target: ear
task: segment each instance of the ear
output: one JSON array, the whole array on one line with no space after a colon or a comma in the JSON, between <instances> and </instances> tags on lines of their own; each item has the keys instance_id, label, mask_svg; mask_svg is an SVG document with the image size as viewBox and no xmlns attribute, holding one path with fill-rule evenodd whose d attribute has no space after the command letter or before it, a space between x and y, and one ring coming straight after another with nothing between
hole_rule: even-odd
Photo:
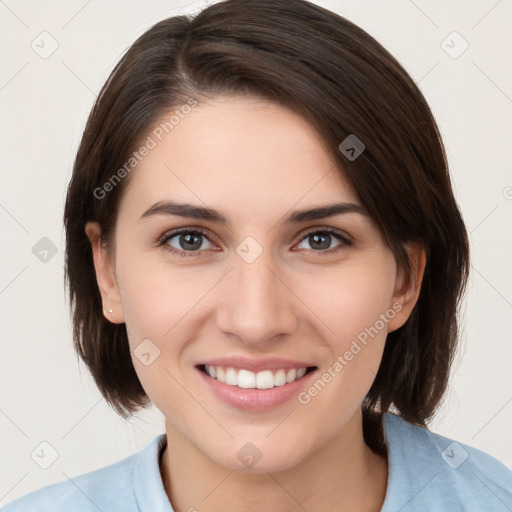
<instances>
[{"instance_id":1,"label":"ear","mask_svg":"<svg viewBox=\"0 0 512 512\"><path fill-rule=\"evenodd\" d=\"M93 258L99 290L102 298L103 306L103 314L110 322L118 324L125 321L118 287L116 281L113 262L102 240L101 225L97 222L87 222L85 229L86 234L92 246Z\"/></svg>"},{"instance_id":2,"label":"ear","mask_svg":"<svg viewBox=\"0 0 512 512\"><path fill-rule=\"evenodd\" d=\"M391 308L396 311L396 315L388 322L388 332L391 332L401 327L408 319L419 297L423 277L426 264L426 252L422 243L408 243L406 249L412 269L410 282L406 282L403 275L397 276L395 283L395 289L391 304L395 306Z\"/></svg>"}]
</instances>

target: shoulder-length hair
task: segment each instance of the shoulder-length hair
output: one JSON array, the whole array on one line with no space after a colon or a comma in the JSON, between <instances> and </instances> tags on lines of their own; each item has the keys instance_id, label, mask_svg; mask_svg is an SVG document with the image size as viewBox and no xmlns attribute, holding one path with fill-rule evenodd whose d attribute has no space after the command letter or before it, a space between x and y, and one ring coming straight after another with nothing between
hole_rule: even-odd
<instances>
[{"instance_id":1,"label":"shoulder-length hair","mask_svg":"<svg viewBox=\"0 0 512 512\"><path fill-rule=\"evenodd\" d=\"M466 229L452 190L445 151L439 131L428 104L414 81L392 55L365 31L339 15L303 0L229 0L214 4L194 16L175 16L157 23L137 39L115 67L94 103L79 147L67 193L64 216L66 235L65 279L68 283L75 349L90 370L104 398L125 418L151 403L136 374L130 354L125 324L112 324L102 315L102 303L94 270L91 246L84 230L87 221L98 221L102 228L104 245L111 251L119 201L133 173L126 175L105 197L97 192L128 159L158 120L192 98L211 98L218 94L246 94L272 100L300 114L317 130L344 177L351 183L395 257L398 271L410 280L411 266L405 247L408 242L419 241L425 246L427 260L420 295L405 325L388 334L380 367L363 405L363 419L394 408L404 419L424 427L436 410L445 391L458 337L457 314L469 275L469 247ZM351 160L342 155L338 145L353 133L366 147L359 157Z\"/></svg>"}]
</instances>

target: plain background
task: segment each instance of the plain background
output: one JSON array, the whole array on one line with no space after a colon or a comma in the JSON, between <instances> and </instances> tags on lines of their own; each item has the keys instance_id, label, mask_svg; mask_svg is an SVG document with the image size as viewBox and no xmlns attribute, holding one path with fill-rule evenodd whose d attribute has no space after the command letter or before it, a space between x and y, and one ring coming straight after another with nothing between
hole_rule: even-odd
<instances>
[{"instance_id":1,"label":"plain background","mask_svg":"<svg viewBox=\"0 0 512 512\"><path fill-rule=\"evenodd\" d=\"M86 369L79 364L72 348L70 319L63 286L64 237L62 221L64 199L75 153L92 103L114 65L136 38L159 20L177 14L194 12L205 6L205 2L165 1L44 1L0 0L0 145L0 224L2 243L0 274L1 347L0 366L0 500L4 504L30 491L112 463L139 450L164 429L163 416L155 407L126 423L105 404ZM315 2L340 14L367 30L401 62L422 90L433 111L446 144L455 194L470 233L472 265L462 329L461 345L444 405L430 426L433 431L484 450L512 468L512 374L510 370L512 358L512 183L511 160L512 80L511 51L512 1L368 1L328 0ZM46 440L59 456L48 469L42 469L30 455ZM56 254L44 262L32 251L44 236L55 245ZM43 46L47 49L51 48L52 38L59 44L55 52L43 59L32 47ZM464 39L470 46L456 58L464 47Z\"/></svg>"}]
</instances>

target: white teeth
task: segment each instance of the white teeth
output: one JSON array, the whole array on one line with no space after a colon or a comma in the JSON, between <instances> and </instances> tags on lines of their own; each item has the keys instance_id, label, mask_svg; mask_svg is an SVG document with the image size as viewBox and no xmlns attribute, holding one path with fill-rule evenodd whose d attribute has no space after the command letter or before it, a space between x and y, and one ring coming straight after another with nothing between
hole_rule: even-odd
<instances>
[{"instance_id":1,"label":"white teeth","mask_svg":"<svg viewBox=\"0 0 512 512\"><path fill-rule=\"evenodd\" d=\"M238 384L237 372L232 368L228 368L226 371L225 378L225 383L233 386L237 386Z\"/></svg>"},{"instance_id":2,"label":"white teeth","mask_svg":"<svg viewBox=\"0 0 512 512\"><path fill-rule=\"evenodd\" d=\"M305 375L307 370L306 368L292 369L265 370L256 373L245 369L237 370L231 367L225 367L205 365L205 371L209 376L229 385L247 389L269 389L275 386L281 386L299 379Z\"/></svg>"},{"instance_id":3,"label":"white teeth","mask_svg":"<svg viewBox=\"0 0 512 512\"><path fill-rule=\"evenodd\" d=\"M243 388L254 388L256 383L256 375L252 372L243 369L239 371L237 383L238 387Z\"/></svg>"},{"instance_id":4,"label":"white teeth","mask_svg":"<svg viewBox=\"0 0 512 512\"><path fill-rule=\"evenodd\" d=\"M285 384L286 384L286 375L284 370L280 369L281 370L278 370L274 376L274 385L277 386L281 386Z\"/></svg>"},{"instance_id":5,"label":"white teeth","mask_svg":"<svg viewBox=\"0 0 512 512\"><path fill-rule=\"evenodd\" d=\"M256 373L256 387L259 389L269 389L274 387L274 380L272 372L270 370L267 370Z\"/></svg>"},{"instance_id":6,"label":"white teeth","mask_svg":"<svg viewBox=\"0 0 512 512\"><path fill-rule=\"evenodd\" d=\"M216 373L216 377L215 378L210 369L210 376L213 377L222 382L225 382L225 373L224 369L219 367L215 368L210 366L211 367L206 366L206 368L213 368L213 373Z\"/></svg>"},{"instance_id":7,"label":"white teeth","mask_svg":"<svg viewBox=\"0 0 512 512\"><path fill-rule=\"evenodd\" d=\"M289 369L286 375L286 382L289 383L295 380L296 378L296 370L294 369Z\"/></svg>"},{"instance_id":8,"label":"white teeth","mask_svg":"<svg viewBox=\"0 0 512 512\"><path fill-rule=\"evenodd\" d=\"M297 369L297 373L296 378L298 379L304 376L306 372L306 368L302 368L298 370Z\"/></svg>"}]
</instances>

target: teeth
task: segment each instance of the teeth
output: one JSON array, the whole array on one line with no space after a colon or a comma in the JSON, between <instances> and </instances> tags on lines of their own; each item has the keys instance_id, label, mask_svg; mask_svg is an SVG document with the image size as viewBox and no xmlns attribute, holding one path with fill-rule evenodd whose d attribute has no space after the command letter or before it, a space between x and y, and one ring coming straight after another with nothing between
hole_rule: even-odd
<instances>
[{"instance_id":1,"label":"teeth","mask_svg":"<svg viewBox=\"0 0 512 512\"><path fill-rule=\"evenodd\" d=\"M225 368L226 367L204 365L206 372L209 376L229 385L247 389L269 389L275 386L281 386L299 379L305 375L307 370L306 368L292 369L265 370L256 373L245 369L237 370L231 367Z\"/></svg>"},{"instance_id":2,"label":"teeth","mask_svg":"<svg viewBox=\"0 0 512 512\"><path fill-rule=\"evenodd\" d=\"M274 378L272 373L270 370L267 370L256 373L256 387L259 389L269 389L274 387Z\"/></svg>"},{"instance_id":3,"label":"teeth","mask_svg":"<svg viewBox=\"0 0 512 512\"><path fill-rule=\"evenodd\" d=\"M297 371L297 376L296 378L298 379L305 375L306 371L306 368L302 368Z\"/></svg>"},{"instance_id":4,"label":"teeth","mask_svg":"<svg viewBox=\"0 0 512 512\"><path fill-rule=\"evenodd\" d=\"M274 385L277 386L281 386L287 383L285 371L280 369L281 370L278 370L274 376Z\"/></svg>"},{"instance_id":5,"label":"teeth","mask_svg":"<svg viewBox=\"0 0 512 512\"><path fill-rule=\"evenodd\" d=\"M296 378L296 373L297 373L295 369L289 369L286 376L286 382L289 383L295 380Z\"/></svg>"},{"instance_id":6,"label":"teeth","mask_svg":"<svg viewBox=\"0 0 512 512\"><path fill-rule=\"evenodd\" d=\"M237 385L241 388L256 388L256 375L252 372L245 370L240 370L238 374Z\"/></svg>"},{"instance_id":7,"label":"teeth","mask_svg":"<svg viewBox=\"0 0 512 512\"><path fill-rule=\"evenodd\" d=\"M225 383L230 385L235 386L238 384L237 379L237 373L233 368L229 368L226 370L225 377Z\"/></svg>"}]
</instances>

